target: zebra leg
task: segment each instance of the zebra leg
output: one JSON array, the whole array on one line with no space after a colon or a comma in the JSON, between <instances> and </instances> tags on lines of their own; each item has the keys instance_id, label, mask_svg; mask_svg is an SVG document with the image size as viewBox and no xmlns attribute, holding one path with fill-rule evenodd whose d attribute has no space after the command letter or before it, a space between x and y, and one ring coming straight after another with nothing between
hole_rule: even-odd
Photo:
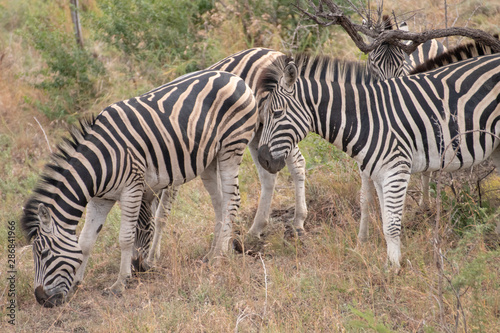
<instances>
[{"instance_id":1,"label":"zebra leg","mask_svg":"<svg viewBox=\"0 0 500 333\"><path fill-rule=\"evenodd\" d=\"M141 204L139 216L136 226L136 232L134 248L132 258L132 268L134 272L146 272L150 267L146 258L150 250L151 240L155 232L155 221L153 220L152 211L156 209L158 199L155 196L151 201L147 200L143 197Z\"/></svg>"},{"instance_id":2,"label":"zebra leg","mask_svg":"<svg viewBox=\"0 0 500 333\"><path fill-rule=\"evenodd\" d=\"M204 171L201 175L201 178L206 189L209 192L215 214L215 229L214 236L209 253L205 257L203 260L204 262L208 262L212 260L216 253L214 252L225 252L217 248L220 242L219 237L219 232L217 232L223 224L223 196L221 190L221 180L220 175L218 172L218 161L216 157L211 163Z\"/></svg>"},{"instance_id":3,"label":"zebra leg","mask_svg":"<svg viewBox=\"0 0 500 333\"><path fill-rule=\"evenodd\" d=\"M369 224L370 216L369 212L370 206L373 201L373 192L374 186L373 182L368 175L361 173L361 185L360 196L361 216L360 225L358 235L358 242L363 243L367 241L369 236Z\"/></svg>"},{"instance_id":4,"label":"zebra leg","mask_svg":"<svg viewBox=\"0 0 500 333\"><path fill-rule=\"evenodd\" d=\"M205 188L210 195L215 214L215 219L217 223L221 222L223 218L222 207L222 196L220 180L218 170L218 161L216 157L207 167L200 176L203 182Z\"/></svg>"},{"instance_id":5,"label":"zebra leg","mask_svg":"<svg viewBox=\"0 0 500 333\"><path fill-rule=\"evenodd\" d=\"M131 262L135 239L136 226L139 215L143 194L144 188L142 179L137 179L136 177L134 184L123 191L120 198L121 206L121 222L119 236L119 240L121 252L121 256L120 271L117 280L109 289L110 293L120 296L124 290L128 279L131 275Z\"/></svg>"},{"instance_id":6,"label":"zebra leg","mask_svg":"<svg viewBox=\"0 0 500 333\"><path fill-rule=\"evenodd\" d=\"M419 206L423 207L424 208L428 207L429 203L429 185L431 172L423 172L421 175L422 190L422 194L420 199L419 202Z\"/></svg>"},{"instance_id":7,"label":"zebra leg","mask_svg":"<svg viewBox=\"0 0 500 333\"><path fill-rule=\"evenodd\" d=\"M153 222L155 226L153 238L152 242L147 259L146 265L154 264L160 256L161 248L161 239L164 227L165 227L167 219L170 214L173 201L174 201L178 194L179 186L170 186L162 191L161 198L158 204Z\"/></svg>"},{"instance_id":8,"label":"zebra leg","mask_svg":"<svg viewBox=\"0 0 500 333\"><path fill-rule=\"evenodd\" d=\"M238 180L238 174L239 168L242 158L243 151L239 152L235 151L233 158L219 158L220 178L220 185L222 196L221 206L222 218L217 220L214 231L214 240L210 251L206 256L204 261L210 261L222 255L228 251L229 243L231 237L232 225L240 205L240 198Z\"/></svg>"},{"instance_id":9,"label":"zebra leg","mask_svg":"<svg viewBox=\"0 0 500 333\"><path fill-rule=\"evenodd\" d=\"M278 174L271 174L262 167L258 161L258 146L263 128L261 126L248 146L250 152L257 169L261 186L261 192L257 211L252 225L248 232L248 236L253 237L260 238L263 231L267 225L270 212L270 208L273 196L277 175Z\"/></svg>"},{"instance_id":10,"label":"zebra leg","mask_svg":"<svg viewBox=\"0 0 500 333\"><path fill-rule=\"evenodd\" d=\"M409 170L398 170L393 172L381 182L374 180L374 184L379 198L383 221L383 230L387 246L388 262L394 266L397 272L399 272L401 259L401 243L400 239L401 231L401 222L405 200L410 174Z\"/></svg>"},{"instance_id":11,"label":"zebra leg","mask_svg":"<svg viewBox=\"0 0 500 333\"><path fill-rule=\"evenodd\" d=\"M81 283L90 254L98 235L104 223L109 212L115 203L115 201L102 199L96 197L89 201L87 206L85 224L79 236L78 242L82 250L83 256L82 264L78 269L75 275L75 286Z\"/></svg>"},{"instance_id":12,"label":"zebra leg","mask_svg":"<svg viewBox=\"0 0 500 333\"><path fill-rule=\"evenodd\" d=\"M305 160L300 151L297 145L291 151L289 155L286 160L286 163L293 179L295 187L295 204L294 227L296 231L299 236L303 235L305 231L304 228L304 222L307 216L307 207L305 195Z\"/></svg>"}]
</instances>

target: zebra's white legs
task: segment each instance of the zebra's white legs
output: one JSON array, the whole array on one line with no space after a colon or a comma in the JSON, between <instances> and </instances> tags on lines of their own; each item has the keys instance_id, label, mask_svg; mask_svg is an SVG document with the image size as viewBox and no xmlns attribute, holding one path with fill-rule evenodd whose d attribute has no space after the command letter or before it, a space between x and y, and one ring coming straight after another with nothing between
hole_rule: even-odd
<instances>
[{"instance_id":1,"label":"zebra's white legs","mask_svg":"<svg viewBox=\"0 0 500 333\"><path fill-rule=\"evenodd\" d=\"M424 208L429 206L429 185L431 172L423 172L421 175L422 190L422 194L419 201L419 206Z\"/></svg>"},{"instance_id":2,"label":"zebra's white legs","mask_svg":"<svg viewBox=\"0 0 500 333\"><path fill-rule=\"evenodd\" d=\"M263 128L261 126L248 146L250 152L257 169L261 186L261 193L257 210L253 223L248 232L248 234L259 238L265 227L267 226L270 213L270 208L274 192L277 174L271 174L262 167L258 161L258 147ZM307 207L305 195L305 160L296 145L290 153L286 160L287 165L295 185L295 204L294 227L299 233L304 231L304 222L307 216Z\"/></svg>"},{"instance_id":3,"label":"zebra's white legs","mask_svg":"<svg viewBox=\"0 0 500 333\"><path fill-rule=\"evenodd\" d=\"M305 160L300 151L297 145L291 151L289 155L286 160L286 163L293 179L295 187L295 202L294 227L300 236L304 231L304 222L307 216L307 207L305 193Z\"/></svg>"},{"instance_id":4,"label":"zebra's white legs","mask_svg":"<svg viewBox=\"0 0 500 333\"><path fill-rule=\"evenodd\" d=\"M249 235L260 238L262 232L267 225L270 212L270 208L275 186L277 174L272 174L268 172L262 167L258 161L258 146L262 130L261 127L248 146L250 152L257 169L261 186L261 192L258 206L256 214L252 225L248 232Z\"/></svg>"},{"instance_id":5,"label":"zebra's white legs","mask_svg":"<svg viewBox=\"0 0 500 333\"><path fill-rule=\"evenodd\" d=\"M228 251L232 228L232 224L235 218L240 205L240 198L238 182L238 174L239 168L242 158L243 151L240 152L240 156L237 151L229 159L220 153L218 158L219 162L220 191L213 191L213 184L210 191L216 194L221 192L221 203L218 205L219 196L211 194L216 212L216 222L214 230L214 239L211 248L204 261L210 261L222 255ZM217 172L213 172L213 168L208 169L203 173L205 186L207 187L206 181L210 179L213 183L217 183ZM221 217L218 216L217 207L219 207ZM215 160L212 164L216 163Z\"/></svg>"},{"instance_id":6,"label":"zebra's white legs","mask_svg":"<svg viewBox=\"0 0 500 333\"><path fill-rule=\"evenodd\" d=\"M410 171L405 169L403 170L395 170L381 181L374 180L374 184L379 198L383 222L383 230L387 246L388 262L394 266L398 271L400 267L401 257L401 223L408 184L410 176Z\"/></svg>"},{"instance_id":7,"label":"zebra's white legs","mask_svg":"<svg viewBox=\"0 0 500 333\"><path fill-rule=\"evenodd\" d=\"M121 208L121 222L119 235L119 239L121 254L120 271L116 282L110 287L109 291L116 295L121 295L125 288L127 280L131 275L131 263L134 246L136 231L136 225L138 220L143 194L142 177L137 177L133 182L130 187L125 189L122 193L120 198Z\"/></svg>"},{"instance_id":8,"label":"zebra's white legs","mask_svg":"<svg viewBox=\"0 0 500 333\"><path fill-rule=\"evenodd\" d=\"M179 188L179 186L170 186L163 190L156 211L155 215L154 220L155 229L151 246L147 258L146 265L151 266L160 257L161 247L161 239L164 227L165 227L168 217L170 214L173 202L177 196Z\"/></svg>"},{"instance_id":9,"label":"zebra's white legs","mask_svg":"<svg viewBox=\"0 0 500 333\"><path fill-rule=\"evenodd\" d=\"M358 235L358 242L363 243L367 241L369 236L369 225L370 217L369 210L370 206L373 201L373 193L374 185L372 180L368 176L361 172L361 183L360 198L361 214L360 225Z\"/></svg>"},{"instance_id":10,"label":"zebra's white legs","mask_svg":"<svg viewBox=\"0 0 500 333\"><path fill-rule=\"evenodd\" d=\"M369 226L370 216L369 212L370 206L373 203L374 199L373 195L374 185L372 180L361 172L361 186L360 195L361 217L359 230L358 235L358 240L361 244L367 241L369 237ZM419 207L427 207L429 204L429 186L430 176L431 172L426 172L421 174L422 188L422 194L419 201Z\"/></svg>"},{"instance_id":11,"label":"zebra's white legs","mask_svg":"<svg viewBox=\"0 0 500 333\"><path fill-rule=\"evenodd\" d=\"M107 215L115 203L115 201L97 198L93 198L88 204L87 206L85 223L79 237L78 242L82 250L83 256L82 264L78 269L75 275L75 285L79 284L83 279L84 274L91 250L94 245L98 235L106 219Z\"/></svg>"}]
</instances>

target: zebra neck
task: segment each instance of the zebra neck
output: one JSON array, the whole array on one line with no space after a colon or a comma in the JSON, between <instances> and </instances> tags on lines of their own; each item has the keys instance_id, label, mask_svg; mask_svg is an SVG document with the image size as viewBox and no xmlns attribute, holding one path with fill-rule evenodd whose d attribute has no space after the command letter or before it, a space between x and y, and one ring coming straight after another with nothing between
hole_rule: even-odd
<instances>
[{"instance_id":1,"label":"zebra neck","mask_svg":"<svg viewBox=\"0 0 500 333\"><path fill-rule=\"evenodd\" d=\"M316 89L307 93L303 94L305 100L303 105L308 105L310 114L305 117L311 117L311 130L330 142L343 151L353 157L358 155L366 143L367 136L370 131L370 128L368 119L373 117L369 113L369 101L367 101L365 93L367 89L367 85L335 82L327 82L323 81L318 84ZM360 121L365 118L368 121Z\"/></svg>"}]
</instances>

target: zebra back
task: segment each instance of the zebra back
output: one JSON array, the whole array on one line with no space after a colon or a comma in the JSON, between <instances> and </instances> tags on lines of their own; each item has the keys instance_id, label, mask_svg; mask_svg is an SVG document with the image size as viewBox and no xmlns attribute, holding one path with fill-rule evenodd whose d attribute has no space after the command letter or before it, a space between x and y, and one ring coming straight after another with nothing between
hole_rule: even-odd
<instances>
[{"instance_id":1,"label":"zebra back","mask_svg":"<svg viewBox=\"0 0 500 333\"><path fill-rule=\"evenodd\" d=\"M476 42L472 42L466 44L460 45L445 52L435 57L428 59L424 62L418 65L412 70L411 69L410 74L415 74L425 72L456 62L479 56L493 54L495 53L491 47L482 43ZM496 38L499 38L499 35L495 35Z\"/></svg>"}]
</instances>

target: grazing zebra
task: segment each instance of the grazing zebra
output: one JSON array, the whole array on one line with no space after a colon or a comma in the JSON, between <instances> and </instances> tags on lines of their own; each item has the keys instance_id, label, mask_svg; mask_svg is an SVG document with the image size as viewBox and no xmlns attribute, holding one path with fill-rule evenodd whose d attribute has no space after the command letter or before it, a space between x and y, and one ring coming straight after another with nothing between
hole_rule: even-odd
<instances>
[{"instance_id":1,"label":"grazing zebra","mask_svg":"<svg viewBox=\"0 0 500 333\"><path fill-rule=\"evenodd\" d=\"M150 220L151 213L143 215L144 219L139 219L135 249L132 266L138 271L146 271L159 255L162 230L178 189L163 190L154 219ZM283 53L268 49L254 48L239 52L227 57L211 66L207 69L230 72L239 76L256 92L258 83L262 73L269 65L279 57L286 57ZM262 232L266 226L270 212L270 207L276 181L276 175L268 172L262 168L258 162L257 153L261 130L259 130L248 146L251 155L256 165L261 185L261 194L256 214L252 225L248 232L249 237L260 238ZM305 161L298 148L294 147L286 162L295 185L295 212L293 226L300 236L304 231L304 222L307 215L307 207L305 197ZM261 106L267 95L257 96L257 101ZM143 211L149 211L149 208L144 207Z\"/></svg>"},{"instance_id":2,"label":"grazing zebra","mask_svg":"<svg viewBox=\"0 0 500 333\"><path fill-rule=\"evenodd\" d=\"M42 180L25 206L21 224L28 240L32 240L35 266L35 294L37 301L47 307L61 304L74 286L82 280L88 257L108 213L116 201L121 202L121 223L119 236L121 263L117 281L110 287L110 292L120 295L131 272L131 259L140 207L146 203L150 206L154 193L168 186L178 186L200 175L211 195L217 217L212 248L207 256L213 258L227 250L231 229L231 223L239 207L238 172L244 150L254 133L258 115L253 92L243 80L233 74L217 71L201 71L184 76L140 96L115 103L107 107L93 121L81 123L81 130L72 132L73 140L65 140L52 162L45 167ZM77 241L75 230L86 206L87 210L85 224Z\"/></svg>"},{"instance_id":3,"label":"grazing zebra","mask_svg":"<svg viewBox=\"0 0 500 333\"><path fill-rule=\"evenodd\" d=\"M375 81L365 67L358 63L348 63L324 57L310 58L300 54L295 62L278 61L269 69L269 73L260 87L271 94L264 109L264 126L259 149L259 161L269 172L277 172L282 168L291 148L304 138L309 131L315 132L354 158L359 164L363 181L373 180L380 202L389 262L399 269L401 257L400 243L401 221L408 182L411 173L439 170L452 171L473 166L491 156L495 165L500 168L500 137L500 59L500 55L491 55L474 58L449 65L424 73L381 81Z\"/></svg>"}]
</instances>

